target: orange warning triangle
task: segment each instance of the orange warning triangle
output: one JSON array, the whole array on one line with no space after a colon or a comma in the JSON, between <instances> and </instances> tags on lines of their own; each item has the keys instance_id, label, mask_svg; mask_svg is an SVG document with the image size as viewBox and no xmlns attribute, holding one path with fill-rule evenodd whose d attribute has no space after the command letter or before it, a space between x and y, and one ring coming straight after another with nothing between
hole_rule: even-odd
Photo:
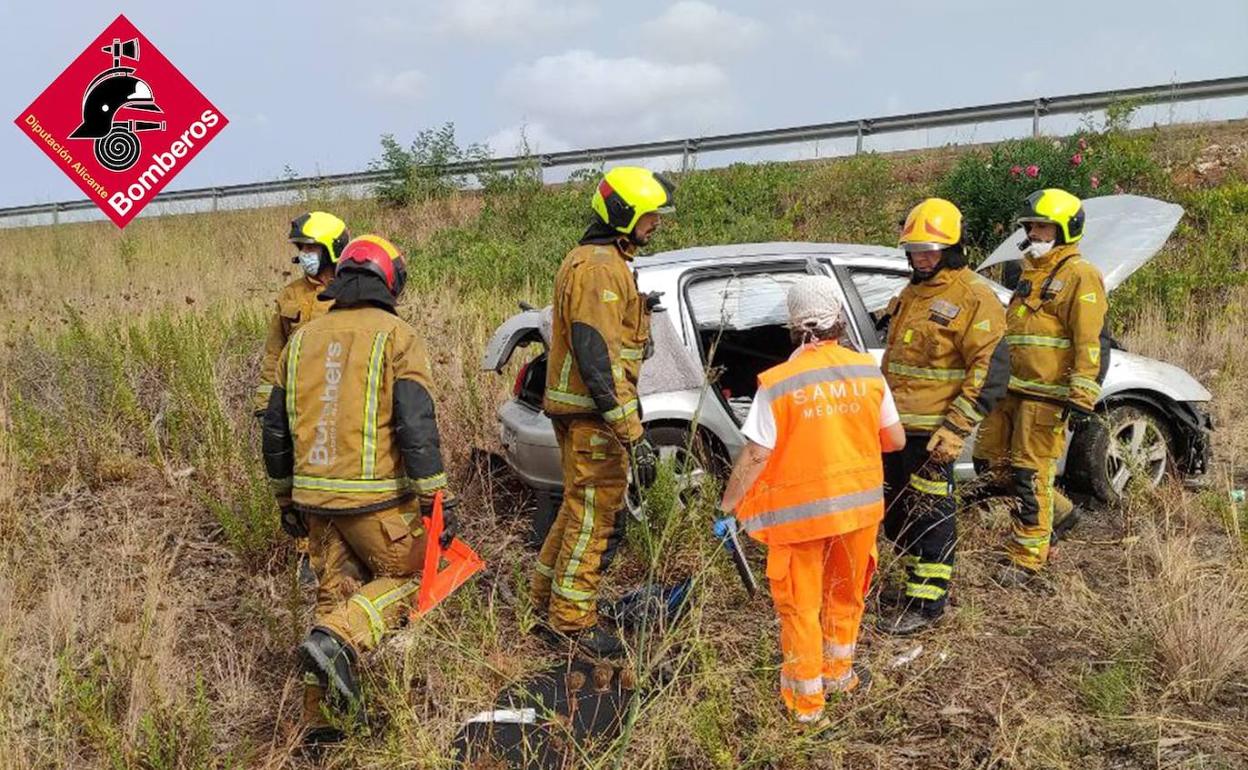
<instances>
[{"instance_id":1,"label":"orange warning triangle","mask_svg":"<svg viewBox=\"0 0 1248 770\"><path fill-rule=\"evenodd\" d=\"M443 511L443 492L438 492L435 497L432 515L424 519L426 538L426 550L417 603L410 613L413 618L426 613L445 599L476 573L485 567L485 563L467 544L455 537L446 549L440 547L439 540L444 530ZM439 570L443 562L447 564L446 568Z\"/></svg>"}]
</instances>

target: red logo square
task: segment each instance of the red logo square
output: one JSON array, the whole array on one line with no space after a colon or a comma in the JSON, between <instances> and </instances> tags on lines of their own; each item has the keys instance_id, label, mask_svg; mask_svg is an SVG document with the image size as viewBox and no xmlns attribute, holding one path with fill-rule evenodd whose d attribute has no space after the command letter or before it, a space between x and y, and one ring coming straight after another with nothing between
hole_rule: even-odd
<instances>
[{"instance_id":1,"label":"red logo square","mask_svg":"<svg viewBox=\"0 0 1248 770\"><path fill-rule=\"evenodd\" d=\"M225 116L196 88L121 14L14 121L114 223L123 228L229 123Z\"/></svg>"}]
</instances>

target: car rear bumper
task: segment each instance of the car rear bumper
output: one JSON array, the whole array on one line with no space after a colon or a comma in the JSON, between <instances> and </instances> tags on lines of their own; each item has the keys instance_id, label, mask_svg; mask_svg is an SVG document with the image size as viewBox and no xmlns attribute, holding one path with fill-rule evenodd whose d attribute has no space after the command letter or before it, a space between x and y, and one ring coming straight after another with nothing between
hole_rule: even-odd
<instances>
[{"instance_id":1,"label":"car rear bumper","mask_svg":"<svg viewBox=\"0 0 1248 770\"><path fill-rule=\"evenodd\" d=\"M545 414L513 398L505 403L498 410L502 453L514 473L527 485L539 490L558 491L562 490L562 479L559 450L551 422Z\"/></svg>"}]
</instances>

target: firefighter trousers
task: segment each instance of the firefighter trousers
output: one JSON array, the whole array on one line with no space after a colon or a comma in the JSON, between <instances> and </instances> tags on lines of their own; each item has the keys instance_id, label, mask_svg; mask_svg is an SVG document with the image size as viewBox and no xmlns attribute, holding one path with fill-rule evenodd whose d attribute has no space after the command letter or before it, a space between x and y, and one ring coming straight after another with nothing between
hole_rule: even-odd
<instances>
[{"instance_id":1,"label":"firefighter trousers","mask_svg":"<svg viewBox=\"0 0 1248 770\"><path fill-rule=\"evenodd\" d=\"M1055 487L1056 465L1066 445L1066 424L1063 407L1052 403L1023 398L1011 393L1001 400L979 429L974 450L977 467L986 467L992 483L1004 486L1017 501L1012 510L1012 531L1006 547L1007 555L1017 565L1034 571L1042 568L1047 560L1055 511L1063 515L1069 513L1072 505Z\"/></svg>"},{"instance_id":2,"label":"firefighter trousers","mask_svg":"<svg viewBox=\"0 0 1248 770\"><path fill-rule=\"evenodd\" d=\"M387 630L392 630L404 620L419 588L419 572L423 565L425 539L418 503L413 501L381 512L339 516L308 515L310 561L319 581L315 611L315 625L328 629L347 642L359 653L375 648Z\"/></svg>"},{"instance_id":3,"label":"firefighter trousers","mask_svg":"<svg viewBox=\"0 0 1248 770\"><path fill-rule=\"evenodd\" d=\"M621 540L626 518L624 511L628 466L628 450L599 417L552 417L560 450L564 491L562 504L542 546L531 584L531 598L536 608L548 608L551 627L568 634L592 627L598 622L597 601L603 574L610 564Z\"/></svg>"},{"instance_id":4,"label":"firefighter trousers","mask_svg":"<svg viewBox=\"0 0 1248 770\"><path fill-rule=\"evenodd\" d=\"M781 627L780 645L783 658L780 674L781 695L790 712L800 718L818 714L824 708L826 691L842 692L853 688L856 683L852 665L867 593L877 560L876 536L880 527L876 524L836 536L799 543L768 546L766 574Z\"/></svg>"},{"instance_id":5,"label":"firefighter trousers","mask_svg":"<svg viewBox=\"0 0 1248 770\"><path fill-rule=\"evenodd\" d=\"M905 593L909 606L928 615L938 615L944 610L953 569L956 545L956 504L952 463L938 464L931 461L926 448L930 435L916 434L908 437L904 450L884 455L886 512L883 524L885 535L894 545L906 565L907 577Z\"/></svg>"}]
</instances>

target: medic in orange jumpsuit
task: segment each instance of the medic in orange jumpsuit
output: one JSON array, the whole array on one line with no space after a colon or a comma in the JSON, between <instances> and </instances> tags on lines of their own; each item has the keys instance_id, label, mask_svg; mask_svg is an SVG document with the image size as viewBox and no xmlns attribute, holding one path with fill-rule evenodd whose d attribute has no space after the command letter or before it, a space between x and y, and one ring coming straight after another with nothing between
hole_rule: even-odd
<instances>
[{"instance_id":1,"label":"medic in orange jumpsuit","mask_svg":"<svg viewBox=\"0 0 1248 770\"><path fill-rule=\"evenodd\" d=\"M781 626L781 696L798 722L813 723L821 719L827 691L847 692L861 686L866 669L855 670L853 659L867 592L877 559L876 536L884 513L882 452L903 449L906 437L886 381L871 356L841 347L837 342L842 326L838 283L826 276L810 276L793 285L787 298L792 333L801 346L788 361L761 374L755 399L743 430L749 442L735 465L721 504L724 511L735 511L745 532L768 546L767 575Z\"/></svg>"}]
</instances>

